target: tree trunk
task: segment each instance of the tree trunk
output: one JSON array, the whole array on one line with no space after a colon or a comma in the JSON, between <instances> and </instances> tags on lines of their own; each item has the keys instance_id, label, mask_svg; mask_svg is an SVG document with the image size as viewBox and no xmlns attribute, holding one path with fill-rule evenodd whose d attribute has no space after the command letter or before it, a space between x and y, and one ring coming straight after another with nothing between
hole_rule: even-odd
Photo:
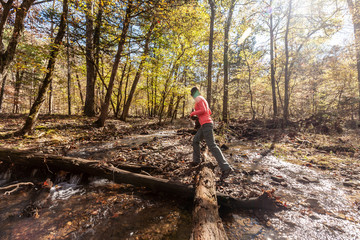
<instances>
[{"instance_id":1,"label":"tree trunk","mask_svg":"<svg viewBox=\"0 0 360 240\"><path fill-rule=\"evenodd\" d=\"M7 75L5 75L2 80L2 84L0 94L0 113L2 110L4 96L5 88L7 77Z\"/></svg>"},{"instance_id":2,"label":"tree trunk","mask_svg":"<svg viewBox=\"0 0 360 240\"><path fill-rule=\"evenodd\" d=\"M355 5L352 0L347 0L348 5L350 12L352 16L352 20L354 27L355 46L356 56L356 61L358 80L358 90L359 94L358 107L358 118L360 121L360 1L355 1Z\"/></svg>"},{"instance_id":3,"label":"tree trunk","mask_svg":"<svg viewBox=\"0 0 360 240\"><path fill-rule=\"evenodd\" d=\"M132 10L132 0L129 0L123 25L122 33L121 34L117 52L115 56L115 58L112 70L108 87L104 102L102 106L101 113L97 121L95 122L98 127L103 127L108 114L108 110L112 93L114 84L115 78L117 74L118 67L125 42L130 23L131 17L130 15Z\"/></svg>"},{"instance_id":4,"label":"tree trunk","mask_svg":"<svg viewBox=\"0 0 360 240\"><path fill-rule=\"evenodd\" d=\"M151 77L147 76L146 79L146 88L147 104L147 114L150 118L151 116L151 106L152 96L150 96L150 85L149 78Z\"/></svg>"},{"instance_id":5,"label":"tree trunk","mask_svg":"<svg viewBox=\"0 0 360 240\"><path fill-rule=\"evenodd\" d=\"M71 69L70 52L70 46L69 27L69 23L67 23L67 74L68 82L67 80L68 94L68 115L70 115L72 114L71 109Z\"/></svg>"},{"instance_id":6,"label":"tree trunk","mask_svg":"<svg viewBox=\"0 0 360 240\"><path fill-rule=\"evenodd\" d=\"M253 94L251 84L251 67L249 61L248 61L245 49L243 48L244 55L244 59L246 63L247 69L248 67L248 83L250 98L250 104L252 115L252 120L255 120L256 114L256 112L253 105Z\"/></svg>"},{"instance_id":7,"label":"tree trunk","mask_svg":"<svg viewBox=\"0 0 360 240\"><path fill-rule=\"evenodd\" d=\"M158 76L156 76L155 79L155 83L153 83L154 90L153 99L153 111L152 111L154 118L157 114L158 104L157 100L158 90Z\"/></svg>"},{"instance_id":8,"label":"tree trunk","mask_svg":"<svg viewBox=\"0 0 360 240\"><path fill-rule=\"evenodd\" d=\"M24 0L18 8L14 9L16 13L15 20L13 24L13 31L9 40L8 39L8 44L6 50L5 49L3 41L3 36L11 9L13 9L13 0L8 0L7 2L1 1L2 9L0 20L0 79L3 79L6 74L8 67L13 60L15 54L19 39L21 36L23 31L25 19L30 8L34 1L35 0Z\"/></svg>"},{"instance_id":9,"label":"tree trunk","mask_svg":"<svg viewBox=\"0 0 360 240\"><path fill-rule=\"evenodd\" d=\"M78 73L76 73L77 83L78 83L79 93L82 105L83 107L84 105L84 100L82 92L81 84Z\"/></svg>"},{"instance_id":10,"label":"tree trunk","mask_svg":"<svg viewBox=\"0 0 360 240\"><path fill-rule=\"evenodd\" d=\"M87 7L86 18L86 64L87 78L86 93L84 111L84 115L91 117L95 116L95 82L94 47L94 29L93 24L94 26L93 15L93 1L87 0L86 3Z\"/></svg>"},{"instance_id":11,"label":"tree trunk","mask_svg":"<svg viewBox=\"0 0 360 240\"><path fill-rule=\"evenodd\" d=\"M236 0L231 0L230 6L226 20L225 24L224 45L224 54L223 58L224 62L224 85L223 106L223 111L222 118L223 116L223 121L227 123L228 121L228 86L229 78L228 74L229 68L228 58L229 44L229 33L234 9Z\"/></svg>"},{"instance_id":12,"label":"tree trunk","mask_svg":"<svg viewBox=\"0 0 360 240\"><path fill-rule=\"evenodd\" d=\"M176 103L174 103L176 95L175 97L175 93L172 93L169 103L167 113L167 118L171 118L172 116L173 111L174 107L174 104Z\"/></svg>"},{"instance_id":13,"label":"tree trunk","mask_svg":"<svg viewBox=\"0 0 360 240\"><path fill-rule=\"evenodd\" d=\"M216 187L215 176L213 168L209 167L210 163L209 158L205 152L204 156L205 164L202 164L196 178L196 187L194 200L193 219L193 228L190 240L224 240L228 239L218 211L218 206L216 194Z\"/></svg>"},{"instance_id":14,"label":"tree trunk","mask_svg":"<svg viewBox=\"0 0 360 240\"><path fill-rule=\"evenodd\" d=\"M13 113L18 114L19 112L19 104L20 90L24 74L24 71L21 71L21 73L18 69L16 72L15 79L15 91L14 98Z\"/></svg>"},{"instance_id":15,"label":"tree trunk","mask_svg":"<svg viewBox=\"0 0 360 240\"><path fill-rule=\"evenodd\" d=\"M169 90L169 86L171 85L171 80L173 76L175 80L176 79L180 65L176 62L182 57L185 52L186 51L182 51L182 52L177 58L174 62L173 67L172 67L168 77L166 80L165 84L164 89L162 92L161 97L159 108L159 124L161 124L163 116L165 106L165 102L169 92L171 91L171 87Z\"/></svg>"},{"instance_id":16,"label":"tree trunk","mask_svg":"<svg viewBox=\"0 0 360 240\"><path fill-rule=\"evenodd\" d=\"M117 102L116 107L116 111L115 115L117 119L118 116L120 111L120 108L122 100L122 88L125 75L128 62L128 57L124 65L124 67L122 71L122 72L119 85L118 89Z\"/></svg>"},{"instance_id":17,"label":"tree trunk","mask_svg":"<svg viewBox=\"0 0 360 240\"><path fill-rule=\"evenodd\" d=\"M213 42L214 30L215 10L215 0L209 0L210 10L211 11L210 16L210 26L209 45L209 50L208 69L208 78L207 95L207 99L209 107L211 108L212 90L212 74L213 54Z\"/></svg>"},{"instance_id":18,"label":"tree trunk","mask_svg":"<svg viewBox=\"0 0 360 240\"><path fill-rule=\"evenodd\" d=\"M270 12L271 10L270 17L270 55L271 75L271 86L272 90L273 110L273 116L274 120L276 118L278 114L277 105L276 93L275 78L275 68L274 49L274 34L273 21L273 17L272 4L273 0L270 0Z\"/></svg>"},{"instance_id":19,"label":"tree trunk","mask_svg":"<svg viewBox=\"0 0 360 240\"><path fill-rule=\"evenodd\" d=\"M139 66L137 71L128 97L121 116L120 119L124 121L126 121L129 111L132 100L133 97L138 83L140 79L141 73L142 75L142 70L146 61L147 56L149 51L149 46L153 29L154 29L156 24L155 18L152 22L148 32L146 36L144 50Z\"/></svg>"},{"instance_id":20,"label":"tree trunk","mask_svg":"<svg viewBox=\"0 0 360 240\"><path fill-rule=\"evenodd\" d=\"M127 99L127 94L130 77L131 69L132 65L130 62L129 67L129 69L127 74L125 86L124 92L124 96L123 105L125 106Z\"/></svg>"},{"instance_id":21,"label":"tree trunk","mask_svg":"<svg viewBox=\"0 0 360 240\"><path fill-rule=\"evenodd\" d=\"M51 80L50 85L50 87L48 92L49 94L48 113L49 115L52 114L53 110L53 83ZM53 41L54 27L54 23L53 14L51 14L51 20L50 33L50 37L51 41ZM54 13L55 4L55 0L53 0L52 6L52 10Z\"/></svg>"},{"instance_id":22,"label":"tree trunk","mask_svg":"<svg viewBox=\"0 0 360 240\"><path fill-rule=\"evenodd\" d=\"M62 43L63 38L65 34L67 17L68 15L68 0L64 0L63 3L63 13L62 13L58 32L53 44L51 46L49 60L47 68L47 72L44 79L39 91L37 97L30 110L30 112L23 127L17 134L23 135L30 133L33 129L42 105L45 100L46 93L49 87L52 77L53 71L54 73L55 64L59 51L60 46Z\"/></svg>"},{"instance_id":23,"label":"tree trunk","mask_svg":"<svg viewBox=\"0 0 360 240\"><path fill-rule=\"evenodd\" d=\"M181 199L187 199L192 200L194 196L195 191L191 186L175 182L146 175L138 174L119 169L108 163L102 163L96 160L90 160L46 154L41 154L28 151L0 148L0 161L11 164L41 168L43 167L54 172L58 170L63 170L76 173L86 173L90 175L106 178L117 183L123 183L130 184L141 187L145 187L156 192L163 192L177 196L182 197ZM256 198L242 199L237 199L221 193L216 193L218 203L223 206L230 209L262 209L275 210L280 208L275 199L270 194L266 193Z\"/></svg>"},{"instance_id":24,"label":"tree trunk","mask_svg":"<svg viewBox=\"0 0 360 240\"><path fill-rule=\"evenodd\" d=\"M285 126L288 122L289 112L289 84L290 80L289 67L289 57L288 40L288 36L289 32L290 24L292 9L292 0L289 1L288 14L287 23L286 27L285 38L285 75L284 98L284 107L283 114L284 114L283 119Z\"/></svg>"},{"instance_id":25,"label":"tree trunk","mask_svg":"<svg viewBox=\"0 0 360 240\"><path fill-rule=\"evenodd\" d=\"M100 54L100 45L101 29L104 9L104 5L108 3L107 2L102 0L98 0L98 11L95 22L94 35L93 39L94 43L93 45L94 55L94 83L96 84L99 66ZM102 75L104 75L103 72L102 70ZM102 69L103 71L103 66Z\"/></svg>"},{"instance_id":26,"label":"tree trunk","mask_svg":"<svg viewBox=\"0 0 360 240\"><path fill-rule=\"evenodd\" d=\"M173 112L171 120L171 124L173 121L173 120L177 118L177 115L179 107L181 100L185 97L181 96L178 96L177 99L174 111Z\"/></svg>"},{"instance_id":27,"label":"tree trunk","mask_svg":"<svg viewBox=\"0 0 360 240\"><path fill-rule=\"evenodd\" d=\"M9 18L10 12L12 8L14 0L8 0L6 3L2 2L1 1L2 8L0 26L0 49L2 55L5 52L3 40L3 33ZM3 62L0 63L3 64Z\"/></svg>"}]
</instances>

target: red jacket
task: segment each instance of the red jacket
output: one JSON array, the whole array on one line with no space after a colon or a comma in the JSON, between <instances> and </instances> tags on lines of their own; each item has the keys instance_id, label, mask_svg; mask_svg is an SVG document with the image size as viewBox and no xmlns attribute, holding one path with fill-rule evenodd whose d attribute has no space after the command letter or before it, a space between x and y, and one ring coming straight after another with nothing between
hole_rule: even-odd
<instances>
[{"instance_id":1,"label":"red jacket","mask_svg":"<svg viewBox=\"0 0 360 240\"><path fill-rule=\"evenodd\" d=\"M190 117L195 115L198 116L200 124L202 125L206 123L213 123L213 122L210 116L212 114L208 104L206 100L203 96L199 95L201 96L196 97L195 100L195 111L193 111L190 115Z\"/></svg>"}]
</instances>

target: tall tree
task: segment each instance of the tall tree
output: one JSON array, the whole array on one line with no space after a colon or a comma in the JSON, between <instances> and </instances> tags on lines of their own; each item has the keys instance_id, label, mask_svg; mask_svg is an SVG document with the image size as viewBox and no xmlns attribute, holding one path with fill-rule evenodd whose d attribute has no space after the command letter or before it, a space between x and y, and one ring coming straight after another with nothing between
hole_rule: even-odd
<instances>
[{"instance_id":1,"label":"tall tree","mask_svg":"<svg viewBox=\"0 0 360 240\"><path fill-rule=\"evenodd\" d=\"M229 63L228 59L229 51L229 32L230 30L233 13L235 6L236 0L231 0L230 5L225 23L224 34L224 52L223 56L224 66L224 85L223 106L223 111L222 115L223 119L224 122L228 122L228 97L229 77Z\"/></svg>"},{"instance_id":2,"label":"tall tree","mask_svg":"<svg viewBox=\"0 0 360 240\"><path fill-rule=\"evenodd\" d=\"M289 84L290 80L289 67L289 47L288 49L289 43L288 39L289 33L291 16L292 12L292 0L290 0L288 6L287 21L285 33L285 40L284 38L285 44L285 70L284 74L285 79L284 92L284 112L283 119L285 124L287 124L289 115Z\"/></svg>"},{"instance_id":3,"label":"tall tree","mask_svg":"<svg viewBox=\"0 0 360 240\"><path fill-rule=\"evenodd\" d=\"M274 49L274 34L273 15L273 10L272 6L273 0L270 0L269 8L270 14L269 20L270 22L269 26L270 36L270 59L271 75L270 73L271 81L272 94L273 106L273 118L276 118L277 114L278 116L277 103L276 94L275 75L275 68Z\"/></svg>"},{"instance_id":4,"label":"tall tree","mask_svg":"<svg viewBox=\"0 0 360 240\"><path fill-rule=\"evenodd\" d=\"M94 22L93 18L94 10L94 2L90 0L87 0L86 3L86 47L86 72L87 76L86 87L86 93L84 110L84 114L90 117L95 116L95 77L96 75L94 55Z\"/></svg>"},{"instance_id":5,"label":"tall tree","mask_svg":"<svg viewBox=\"0 0 360 240\"><path fill-rule=\"evenodd\" d=\"M248 58L246 48L245 50L244 46L242 47L244 59L248 72L248 86L250 98L250 105L252 116L252 120L255 120L256 116L256 112L254 106L254 100L252 87L251 83L252 75L252 68L250 63Z\"/></svg>"},{"instance_id":6,"label":"tall tree","mask_svg":"<svg viewBox=\"0 0 360 240\"><path fill-rule=\"evenodd\" d=\"M69 23L67 23L67 41L66 45L67 61L67 80L68 98L68 114L70 115L72 114L71 107L71 67L70 52L70 48Z\"/></svg>"},{"instance_id":7,"label":"tall tree","mask_svg":"<svg viewBox=\"0 0 360 240\"><path fill-rule=\"evenodd\" d=\"M40 109L45 99L47 90L48 91L49 87L55 67L56 60L62 44L63 38L65 34L66 28L66 24L68 13L68 0L63 0L63 8L60 22L57 35L56 36L53 43L50 44L50 53L47 68L46 74L44 78L41 86L39 90L38 95L30 110L30 112L23 127L17 134L23 135L31 132L32 131L37 120Z\"/></svg>"},{"instance_id":8,"label":"tall tree","mask_svg":"<svg viewBox=\"0 0 360 240\"><path fill-rule=\"evenodd\" d=\"M19 104L20 90L22 82L23 81L24 71L18 69L16 70L15 81L15 89L14 100L13 109L13 113L19 113Z\"/></svg>"},{"instance_id":9,"label":"tall tree","mask_svg":"<svg viewBox=\"0 0 360 240\"><path fill-rule=\"evenodd\" d=\"M123 24L123 26L118 45L117 53L116 53L113 66L107 91L105 98L103 105L102 103L101 113L97 121L96 120L96 125L100 127L104 126L105 121L108 115L108 111L111 97L113 90L115 79L117 73L121 55L124 47L126 38L130 23L131 18L131 14L133 5L132 0L128 0L128 3Z\"/></svg>"},{"instance_id":10,"label":"tall tree","mask_svg":"<svg viewBox=\"0 0 360 240\"><path fill-rule=\"evenodd\" d=\"M358 90L359 94L358 103L358 117L360 120L360 1L358 0L347 0L348 5L350 12L352 16L352 20L354 29L355 45L356 59L357 72L358 84Z\"/></svg>"},{"instance_id":11,"label":"tall tree","mask_svg":"<svg viewBox=\"0 0 360 240\"><path fill-rule=\"evenodd\" d=\"M146 35L144 49L144 51L142 55L141 60L136 73L130 92L123 110L122 114L120 118L121 120L126 121L134 94L138 83L140 79L144 65L146 61L149 51L149 46L152 34L157 22L158 21L154 18L152 22Z\"/></svg>"},{"instance_id":12,"label":"tall tree","mask_svg":"<svg viewBox=\"0 0 360 240\"><path fill-rule=\"evenodd\" d=\"M24 28L24 22L27 15L31 6L35 0L25 0L17 7L14 6L14 0L8 0L6 3L2 0L0 2L2 6L2 12L0 18L0 80L6 75L6 71L9 65L13 61L15 54L16 48L18 44L20 36L21 36ZM5 28L9 17L13 8L15 8L16 15L13 29L7 48L5 50L4 40L3 42Z\"/></svg>"},{"instance_id":13,"label":"tall tree","mask_svg":"<svg viewBox=\"0 0 360 240\"><path fill-rule=\"evenodd\" d=\"M213 49L214 31L215 11L215 0L209 0L210 10L210 26L209 45L209 50L208 69L208 77L207 96L207 100L208 102L210 108L211 106L211 101L212 95L211 97L212 87L212 74L213 54Z\"/></svg>"},{"instance_id":14,"label":"tall tree","mask_svg":"<svg viewBox=\"0 0 360 240\"><path fill-rule=\"evenodd\" d=\"M321 32L328 37L334 34L339 28L336 20L336 16L339 11L339 8L334 8L333 11L326 11L326 15L323 10L314 11L306 21L298 18L296 22L291 20L299 15L293 13L297 9L293 7L293 1L291 0L288 5L286 17L287 21L285 30L284 43L285 60L284 69L284 94L283 117L285 124L289 121L289 110L290 98L292 91L294 85L290 86L290 81L293 75L299 67L304 57L302 54L303 49L307 46L310 41L319 40L323 37ZM292 28L291 35L290 35L290 25L300 24L305 25L300 32L296 27ZM319 1L319 4L325 2ZM291 48L293 51L289 52ZM289 40L289 34L291 37Z\"/></svg>"},{"instance_id":15,"label":"tall tree","mask_svg":"<svg viewBox=\"0 0 360 240\"><path fill-rule=\"evenodd\" d=\"M52 114L53 108L53 81L51 81L49 91L49 101L48 110L48 114ZM55 11L55 0L53 0L51 12L51 17L50 22L51 20L50 33L50 39L53 39L54 29L54 19L53 19Z\"/></svg>"},{"instance_id":16,"label":"tall tree","mask_svg":"<svg viewBox=\"0 0 360 240\"><path fill-rule=\"evenodd\" d=\"M3 102L4 96L6 83L7 77L7 75L5 75L2 80L2 83L0 93L0 111L1 113Z\"/></svg>"}]
</instances>

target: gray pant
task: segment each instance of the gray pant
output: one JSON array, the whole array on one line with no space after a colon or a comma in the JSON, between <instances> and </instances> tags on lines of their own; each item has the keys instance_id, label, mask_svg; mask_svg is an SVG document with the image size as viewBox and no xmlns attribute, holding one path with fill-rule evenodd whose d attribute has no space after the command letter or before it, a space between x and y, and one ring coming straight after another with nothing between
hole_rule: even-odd
<instances>
[{"instance_id":1,"label":"gray pant","mask_svg":"<svg viewBox=\"0 0 360 240\"><path fill-rule=\"evenodd\" d=\"M225 159L221 151L217 145L216 145L213 132L213 124L211 123L206 123L201 126L201 127L197 132L193 139L193 160L196 164L200 162L200 141L204 139L205 139L207 145L209 149L217 161L222 171L224 171L230 169L230 165L228 163Z\"/></svg>"}]
</instances>

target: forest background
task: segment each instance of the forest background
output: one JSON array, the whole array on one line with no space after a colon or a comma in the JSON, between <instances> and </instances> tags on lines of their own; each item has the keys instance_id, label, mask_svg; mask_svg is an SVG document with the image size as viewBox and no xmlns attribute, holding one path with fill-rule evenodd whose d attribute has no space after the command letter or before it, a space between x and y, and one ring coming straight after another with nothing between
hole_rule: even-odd
<instances>
[{"instance_id":1,"label":"forest background","mask_svg":"<svg viewBox=\"0 0 360 240\"><path fill-rule=\"evenodd\" d=\"M327 0L285 1L272 0L174 1L157 0L151 1L116 1L98 0L94 1L54 0L43 1L25 0L1 0L0 45L0 75L1 79L0 106L1 113L28 114L26 123L18 133L25 134L33 131L38 114L84 114L89 117L98 116L97 125L102 126L109 115L124 120L131 116L156 118L160 122L189 115L193 103L188 90L197 85L210 104L215 119L224 121L246 119L276 119L286 124L315 116L321 116L354 126L360 115L360 52L359 48L360 38L360 3L356 1Z\"/></svg>"}]
</instances>

